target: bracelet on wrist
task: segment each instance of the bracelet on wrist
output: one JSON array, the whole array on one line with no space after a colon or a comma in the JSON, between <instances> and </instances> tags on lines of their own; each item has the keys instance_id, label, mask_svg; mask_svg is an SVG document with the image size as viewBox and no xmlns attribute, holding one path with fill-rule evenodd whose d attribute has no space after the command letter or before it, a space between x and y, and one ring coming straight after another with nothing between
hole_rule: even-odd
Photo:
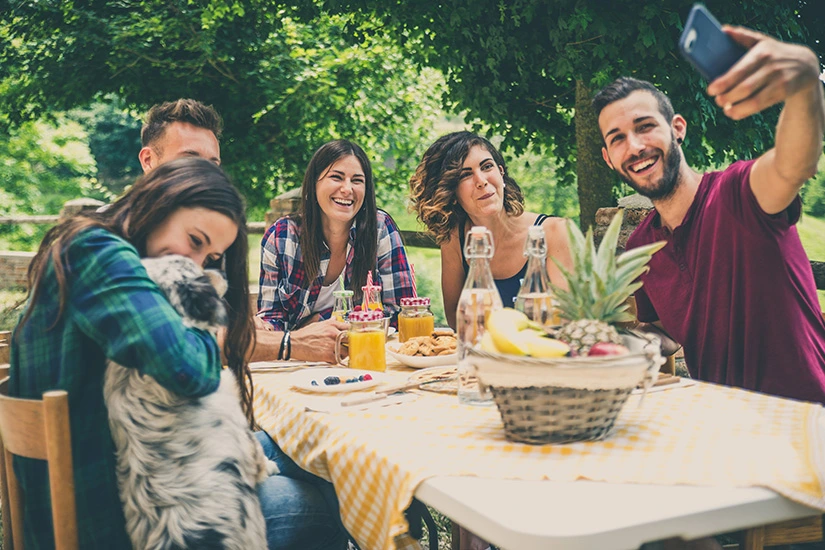
<instances>
[{"instance_id":1,"label":"bracelet on wrist","mask_svg":"<svg viewBox=\"0 0 825 550\"><path fill-rule=\"evenodd\" d=\"M285 335L286 345L286 353L284 359L288 361L291 357L291 334L288 330Z\"/></svg>"},{"instance_id":2,"label":"bracelet on wrist","mask_svg":"<svg viewBox=\"0 0 825 550\"><path fill-rule=\"evenodd\" d=\"M287 339L288 331L285 331L281 341L279 350L278 355L278 360L282 360L284 355L285 347Z\"/></svg>"}]
</instances>

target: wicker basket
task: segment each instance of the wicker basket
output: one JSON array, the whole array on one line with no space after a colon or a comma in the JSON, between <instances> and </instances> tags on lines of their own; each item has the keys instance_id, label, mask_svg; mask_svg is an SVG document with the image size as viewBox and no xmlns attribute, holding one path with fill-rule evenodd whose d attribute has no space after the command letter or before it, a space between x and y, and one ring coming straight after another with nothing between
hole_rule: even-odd
<instances>
[{"instance_id":1,"label":"wicker basket","mask_svg":"<svg viewBox=\"0 0 825 550\"><path fill-rule=\"evenodd\" d=\"M608 434L633 389L644 381L646 389L651 384L663 360L661 356L658 338L654 336L641 337L623 336L624 343L632 352L626 355L571 358L543 359L490 353L474 348L469 351L469 361L474 367L481 383L489 387L502 417L506 437L512 441L535 444L562 443L600 439Z\"/></svg>"}]
</instances>

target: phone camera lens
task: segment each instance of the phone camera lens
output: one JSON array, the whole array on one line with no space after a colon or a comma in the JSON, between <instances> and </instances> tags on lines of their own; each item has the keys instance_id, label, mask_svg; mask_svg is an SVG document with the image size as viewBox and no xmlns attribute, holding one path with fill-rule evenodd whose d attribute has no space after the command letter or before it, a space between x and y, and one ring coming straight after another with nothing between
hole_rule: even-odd
<instances>
[{"instance_id":1,"label":"phone camera lens","mask_svg":"<svg viewBox=\"0 0 825 550\"><path fill-rule=\"evenodd\" d=\"M690 29L687 35L685 40L684 47L685 51L689 53L693 51L692 50L697 38L697 33L695 29Z\"/></svg>"}]
</instances>

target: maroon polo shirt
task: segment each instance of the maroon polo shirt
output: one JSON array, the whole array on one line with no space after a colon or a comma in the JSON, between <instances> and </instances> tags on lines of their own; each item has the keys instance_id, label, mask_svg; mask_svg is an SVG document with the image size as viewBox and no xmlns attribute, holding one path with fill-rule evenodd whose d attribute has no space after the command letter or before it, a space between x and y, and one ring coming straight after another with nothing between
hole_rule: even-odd
<instances>
[{"instance_id":1,"label":"maroon polo shirt","mask_svg":"<svg viewBox=\"0 0 825 550\"><path fill-rule=\"evenodd\" d=\"M723 171L705 174L682 224L671 233L661 226L660 216L654 209L628 239L627 249L666 239L667 245L651 258L649 272L641 278L645 285L636 294L638 317L641 322L660 321L667 332L684 347L686 363L693 378L796 399L825 403L825 328L809 260L802 246L795 225L802 211L799 197L781 214L768 215L760 208L748 182L753 161L739 161Z\"/></svg>"}]
</instances>

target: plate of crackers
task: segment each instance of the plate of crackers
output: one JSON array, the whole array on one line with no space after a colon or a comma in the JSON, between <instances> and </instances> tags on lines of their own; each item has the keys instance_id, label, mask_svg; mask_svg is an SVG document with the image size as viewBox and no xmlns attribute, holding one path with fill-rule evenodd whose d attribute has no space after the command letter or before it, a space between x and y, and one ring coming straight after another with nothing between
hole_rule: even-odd
<instances>
[{"instance_id":1,"label":"plate of crackers","mask_svg":"<svg viewBox=\"0 0 825 550\"><path fill-rule=\"evenodd\" d=\"M403 343L395 342L388 343L386 349L388 354L404 365L414 368L426 368L430 367L455 364L457 360L457 354L456 350L457 342L454 332L449 328L433 330L432 335L413 337Z\"/></svg>"}]
</instances>

